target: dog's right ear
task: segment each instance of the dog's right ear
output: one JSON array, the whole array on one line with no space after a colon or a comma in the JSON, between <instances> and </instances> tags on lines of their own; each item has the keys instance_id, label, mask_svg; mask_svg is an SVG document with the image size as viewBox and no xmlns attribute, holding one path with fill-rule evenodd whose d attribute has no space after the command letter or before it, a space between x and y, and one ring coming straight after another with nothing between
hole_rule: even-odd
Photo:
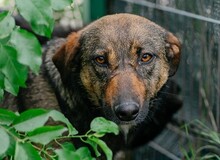
<instances>
[{"instance_id":1,"label":"dog's right ear","mask_svg":"<svg viewBox=\"0 0 220 160\"><path fill-rule=\"evenodd\" d=\"M72 32L67 38L67 40L63 45L55 54L52 59L52 60L59 72L64 83L68 78L68 76L71 71L73 63L72 65L72 62L73 60L79 50L80 46L79 41L79 34L75 32Z\"/></svg>"},{"instance_id":2,"label":"dog's right ear","mask_svg":"<svg viewBox=\"0 0 220 160\"><path fill-rule=\"evenodd\" d=\"M170 77L174 75L178 67L180 62L181 50L181 45L180 41L171 33L169 31L166 35L166 53L169 63L169 67L170 67L169 71L169 75Z\"/></svg>"}]
</instances>

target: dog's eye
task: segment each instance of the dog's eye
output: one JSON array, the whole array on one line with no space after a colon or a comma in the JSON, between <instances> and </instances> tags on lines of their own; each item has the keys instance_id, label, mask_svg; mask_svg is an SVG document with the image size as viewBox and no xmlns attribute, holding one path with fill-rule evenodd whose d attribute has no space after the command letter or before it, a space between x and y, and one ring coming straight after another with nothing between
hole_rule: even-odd
<instances>
[{"instance_id":1,"label":"dog's eye","mask_svg":"<svg viewBox=\"0 0 220 160\"><path fill-rule=\"evenodd\" d=\"M146 53L142 55L141 60L142 63L146 63L150 62L153 58L154 57L153 54L147 53Z\"/></svg>"},{"instance_id":2,"label":"dog's eye","mask_svg":"<svg viewBox=\"0 0 220 160\"><path fill-rule=\"evenodd\" d=\"M102 65L106 65L106 60L104 56L96 56L98 57L94 57L96 58L94 59L97 64Z\"/></svg>"}]
</instances>

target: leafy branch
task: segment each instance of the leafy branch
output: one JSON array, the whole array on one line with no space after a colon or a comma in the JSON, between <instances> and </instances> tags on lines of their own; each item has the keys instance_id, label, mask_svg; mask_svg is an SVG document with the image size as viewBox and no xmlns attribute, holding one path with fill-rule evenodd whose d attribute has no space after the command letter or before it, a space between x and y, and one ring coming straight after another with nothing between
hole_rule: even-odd
<instances>
[{"instance_id":1,"label":"leafy branch","mask_svg":"<svg viewBox=\"0 0 220 160\"><path fill-rule=\"evenodd\" d=\"M54 27L54 23L53 12L62 10L73 3L73 0L63 0L59 1L55 0L15 0L15 4L14 8L10 11L4 11L0 13L0 58L0 100L2 99L5 91L6 91L16 96L20 87L25 87L25 82L27 78L29 68L36 74L39 72L40 66L42 62L41 57L42 53L40 44L35 36L31 33L15 25L15 19L14 21L13 12L18 9L19 14L26 20L32 29L34 33L43 36L50 38Z\"/></svg>"},{"instance_id":2,"label":"leafy branch","mask_svg":"<svg viewBox=\"0 0 220 160\"><path fill-rule=\"evenodd\" d=\"M78 132L65 117L63 114L55 110L33 109L24 112L20 114L9 111L10 110L0 109L0 143L1 141L0 150L0 159L5 158L12 158L16 160L22 159L23 160L27 159L40 160L45 158L53 160L64 159L68 160L72 159L76 160L80 160L84 159L93 160L94 158L91 154L90 150L86 147L81 147L77 149L75 147L72 143L68 142L70 138L75 138L79 139L83 142L90 145L93 149L96 157L99 157L101 154L99 150L101 149L105 155L108 160L112 160L112 151L108 147L105 142L99 139L109 133L114 133L116 136L119 132L118 126L116 124L101 117L96 118L91 122L90 126L90 130L84 135L78 135ZM59 122L59 125L49 125L51 121L55 122Z\"/></svg>"}]
</instances>

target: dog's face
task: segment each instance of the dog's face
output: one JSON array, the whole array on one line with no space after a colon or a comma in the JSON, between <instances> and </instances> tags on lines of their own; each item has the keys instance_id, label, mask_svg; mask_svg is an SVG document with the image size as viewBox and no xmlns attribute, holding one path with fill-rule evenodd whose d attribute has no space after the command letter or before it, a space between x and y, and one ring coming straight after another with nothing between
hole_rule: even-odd
<instances>
[{"instance_id":1,"label":"dog's face","mask_svg":"<svg viewBox=\"0 0 220 160\"><path fill-rule=\"evenodd\" d=\"M91 24L82 30L69 36L66 43L56 54L53 58L54 62L61 74L64 83L74 71L75 64L80 65L80 80L87 93L92 104L97 107L102 108L108 118L116 122L120 125L128 124L130 126L135 125L145 119L148 113L150 100L152 99L166 82L169 76L171 76L175 73L179 63L180 57L180 44L176 37L162 28L150 21L142 17L128 14L119 14L105 17Z\"/></svg>"}]
</instances>

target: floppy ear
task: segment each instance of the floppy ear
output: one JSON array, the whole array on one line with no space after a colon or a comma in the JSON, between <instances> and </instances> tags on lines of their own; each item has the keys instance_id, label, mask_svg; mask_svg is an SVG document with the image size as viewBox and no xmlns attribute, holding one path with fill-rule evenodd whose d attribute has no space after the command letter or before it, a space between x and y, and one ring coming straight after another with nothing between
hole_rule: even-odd
<instances>
[{"instance_id":1,"label":"floppy ear","mask_svg":"<svg viewBox=\"0 0 220 160\"><path fill-rule=\"evenodd\" d=\"M181 45L179 41L172 33L168 32L166 35L166 54L169 64L170 68L169 72L169 76L173 76L175 73L179 65L181 53Z\"/></svg>"},{"instance_id":2,"label":"floppy ear","mask_svg":"<svg viewBox=\"0 0 220 160\"><path fill-rule=\"evenodd\" d=\"M60 73L61 77L64 82L68 79L68 76L71 71L73 66L72 61L76 55L76 54L79 50L80 45L79 44L79 34L75 32L72 32L67 38L66 42L61 47L55 54L52 59L52 60Z\"/></svg>"}]
</instances>

